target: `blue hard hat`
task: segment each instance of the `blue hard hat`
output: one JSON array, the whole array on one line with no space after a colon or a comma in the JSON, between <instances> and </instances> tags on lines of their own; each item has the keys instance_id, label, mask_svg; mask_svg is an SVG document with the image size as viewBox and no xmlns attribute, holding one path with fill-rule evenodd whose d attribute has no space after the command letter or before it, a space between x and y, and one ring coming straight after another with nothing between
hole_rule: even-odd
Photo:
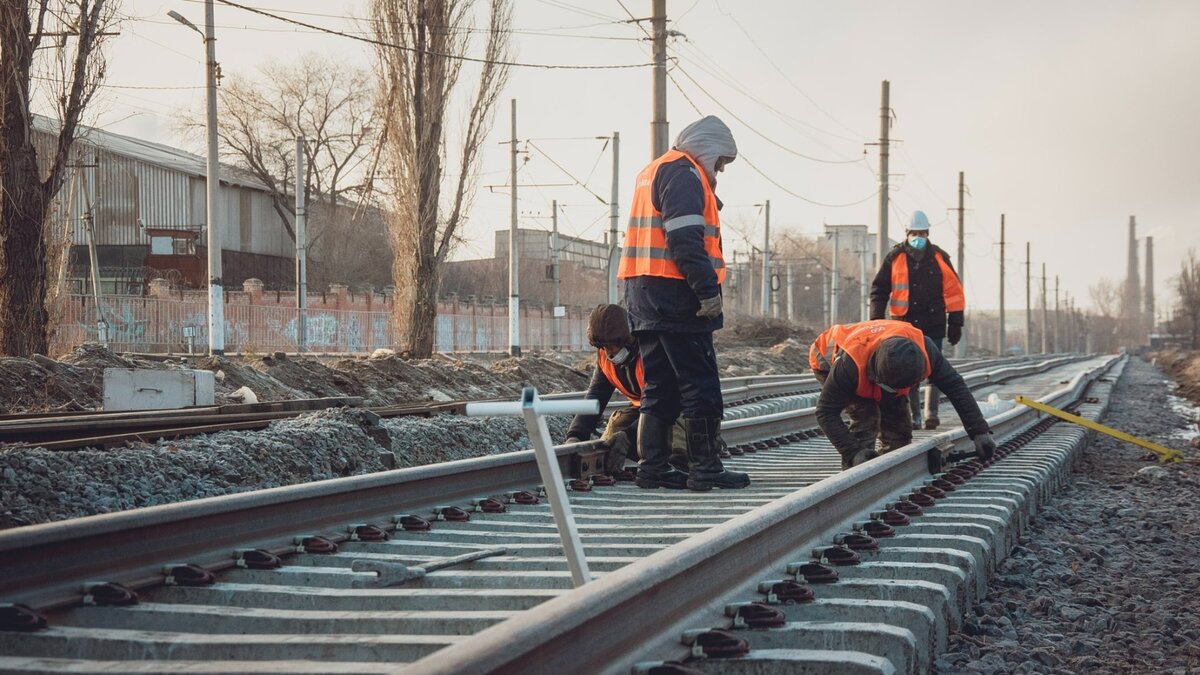
<instances>
[{"instance_id":1,"label":"blue hard hat","mask_svg":"<svg viewBox=\"0 0 1200 675\"><path fill-rule=\"evenodd\" d=\"M928 231L930 228L930 223L925 213L919 209L913 212L910 223L907 229L911 231Z\"/></svg>"}]
</instances>

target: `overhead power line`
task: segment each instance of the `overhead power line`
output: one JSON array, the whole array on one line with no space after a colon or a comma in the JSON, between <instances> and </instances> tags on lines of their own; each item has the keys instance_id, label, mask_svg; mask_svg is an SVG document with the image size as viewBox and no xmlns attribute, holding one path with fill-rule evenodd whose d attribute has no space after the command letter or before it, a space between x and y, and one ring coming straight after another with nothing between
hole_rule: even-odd
<instances>
[{"instance_id":1,"label":"overhead power line","mask_svg":"<svg viewBox=\"0 0 1200 675\"><path fill-rule=\"evenodd\" d=\"M329 34L378 46L410 52L427 54L433 56L467 62L502 65L513 67L548 69L597 70L628 69L652 66L653 63L597 65L549 64L528 63L511 61L485 59L460 55L440 53L408 47L324 27L283 16L228 0L216 0L222 4L276 20Z\"/></svg>"}]
</instances>

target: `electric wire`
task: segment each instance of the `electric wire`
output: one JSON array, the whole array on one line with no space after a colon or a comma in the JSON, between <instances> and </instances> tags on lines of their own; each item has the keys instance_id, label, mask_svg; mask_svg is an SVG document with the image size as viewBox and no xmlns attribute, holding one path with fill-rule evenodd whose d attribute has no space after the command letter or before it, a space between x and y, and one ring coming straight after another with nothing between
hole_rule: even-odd
<instances>
[{"instance_id":1,"label":"electric wire","mask_svg":"<svg viewBox=\"0 0 1200 675\"><path fill-rule=\"evenodd\" d=\"M466 62L528 68L574 70L607 70L640 68L653 65L652 63L588 65L574 64L550 64L528 63L514 61L486 59L461 55L440 53L408 47L372 38L352 34L308 23L238 3L231 0L216 0L222 4L287 23L296 25L329 34L382 47L415 53L420 52L432 56Z\"/></svg>"}]
</instances>

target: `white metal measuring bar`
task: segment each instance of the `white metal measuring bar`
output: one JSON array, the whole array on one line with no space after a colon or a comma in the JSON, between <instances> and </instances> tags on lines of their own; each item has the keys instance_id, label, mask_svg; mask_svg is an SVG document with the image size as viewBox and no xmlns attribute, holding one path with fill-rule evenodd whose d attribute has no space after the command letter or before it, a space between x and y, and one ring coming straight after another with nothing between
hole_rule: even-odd
<instances>
[{"instance_id":1,"label":"white metal measuring bar","mask_svg":"<svg viewBox=\"0 0 1200 675\"><path fill-rule=\"evenodd\" d=\"M470 416L522 416L526 424L541 476L570 569L574 585L578 587L590 581L591 577L554 449L544 415L598 414L599 410L598 401L581 399L548 401L538 398L535 387L527 387L522 390L521 400L514 402L489 402L467 403L466 414Z\"/></svg>"}]
</instances>

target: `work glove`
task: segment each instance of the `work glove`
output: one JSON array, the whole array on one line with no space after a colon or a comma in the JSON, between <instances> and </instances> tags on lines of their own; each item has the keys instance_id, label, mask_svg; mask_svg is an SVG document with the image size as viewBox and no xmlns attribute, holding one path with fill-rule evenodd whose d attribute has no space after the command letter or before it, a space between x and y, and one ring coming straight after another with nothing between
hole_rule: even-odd
<instances>
[{"instance_id":1,"label":"work glove","mask_svg":"<svg viewBox=\"0 0 1200 675\"><path fill-rule=\"evenodd\" d=\"M948 328L947 338L950 345L956 345L960 340L962 336L962 326L956 325L949 325Z\"/></svg>"},{"instance_id":2,"label":"work glove","mask_svg":"<svg viewBox=\"0 0 1200 675\"><path fill-rule=\"evenodd\" d=\"M696 313L696 317L713 318L722 314L722 296L719 294L711 298L700 299L700 308Z\"/></svg>"},{"instance_id":3,"label":"work glove","mask_svg":"<svg viewBox=\"0 0 1200 675\"><path fill-rule=\"evenodd\" d=\"M622 432L613 435L602 442L607 448L604 460L604 473L611 475L622 469L633 446L633 442L628 433Z\"/></svg>"},{"instance_id":4,"label":"work glove","mask_svg":"<svg viewBox=\"0 0 1200 675\"><path fill-rule=\"evenodd\" d=\"M972 439L974 443L977 457L982 461L986 461L990 459L994 456L996 449L996 444L991 431L977 435Z\"/></svg>"},{"instance_id":5,"label":"work glove","mask_svg":"<svg viewBox=\"0 0 1200 675\"><path fill-rule=\"evenodd\" d=\"M565 439L564 444L570 444L582 442L579 438L573 436L569 436Z\"/></svg>"}]
</instances>

